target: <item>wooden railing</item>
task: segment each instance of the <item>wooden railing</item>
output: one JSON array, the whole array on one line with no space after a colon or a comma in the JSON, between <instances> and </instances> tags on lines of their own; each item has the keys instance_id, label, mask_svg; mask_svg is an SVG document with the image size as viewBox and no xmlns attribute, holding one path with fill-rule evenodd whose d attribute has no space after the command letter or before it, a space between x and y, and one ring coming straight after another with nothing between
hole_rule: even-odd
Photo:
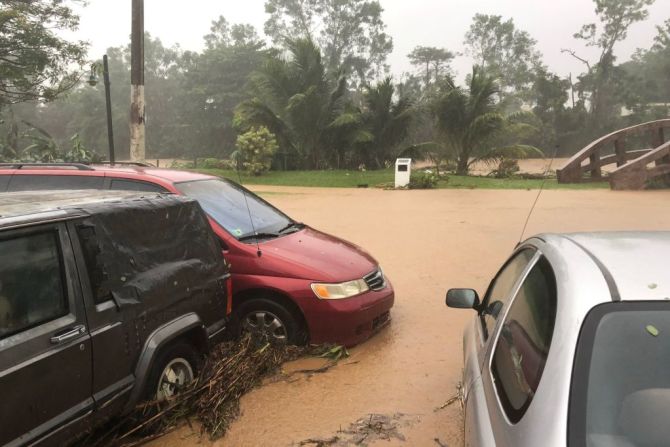
<instances>
[{"instance_id":1,"label":"wooden railing","mask_svg":"<svg viewBox=\"0 0 670 447\"><path fill-rule=\"evenodd\" d=\"M664 119L634 126L614 132L599 139L587 146L571 158L557 173L559 183L578 183L590 181L603 181L602 167L614 164L618 167L611 173L609 179L613 189L642 189L648 180L654 177L667 174L665 165L670 163L670 155L661 150L665 145L665 129L670 130L670 119ZM649 133L651 149L635 150L627 150L625 141L628 136ZM604 156L600 155L609 145L613 145L614 154ZM655 162L658 169L647 169L646 165Z\"/></svg>"}]
</instances>

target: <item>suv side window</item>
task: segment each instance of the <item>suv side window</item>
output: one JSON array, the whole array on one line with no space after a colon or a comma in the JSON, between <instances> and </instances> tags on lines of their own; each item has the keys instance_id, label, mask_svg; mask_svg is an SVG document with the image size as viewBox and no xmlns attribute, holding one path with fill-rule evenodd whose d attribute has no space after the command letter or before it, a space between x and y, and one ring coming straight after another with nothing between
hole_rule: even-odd
<instances>
[{"instance_id":1,"label":"suv side window","mask_svg":"<svg viewBox=\"0 0 670 447\"><path fill-rule=\"evenodd\" d=\"M94 227L89 225L77 225L77 231L87 271L94 302L97 305L112 299L111 292L102 285L107 278L107 275L99 259L101 252L101 248L98 241Z\"/></svg>"},{"instance_id":2,"label":"suv side window","mask_svg":"<svg viewBox=\"0 0 670 447\"><path fill-rule=\"evenodd\" d=\"M104 177L99 176L79 175L22 175L16 174L11 177L8 188L8 192L21 191L45 190L84 189L102 189L104 184Z\"/></svg>"},{"instance_id":3,"label":"suv side window","mask_svg":"<svg viewBox=\"0 0 670 447\"><path fill-rule=\"evenodd\" d=\"M168 192L160 186L147 182L124 179L112 179L111 182L110 189L115 190L137 191L146 192Z\"/></svg>"},{"instance_id":4,"label":"suv side window","mask_svg":"<svg viewBox=\"0 0 670 447\"><path fill-rule=\"evenodd\" d=\"M557 301L555 276L549 262L542 256L528 274L513 301L499 335L492 360L491 369L496 389L505 412L512 423L518 422L528 408L539 385L551 343L556 316Z\"/></svg>"},{"instance_id":5,"label":"suv side window","mask_svg":"<svg viewBox=\"0 0 670 447\"><path fill-rule=\"evenodd\" d=\"M500 312L508 300L514 286L534 256L535 250L528 248L519 252L506 263L494 279L489 287L482 306L484 310L482 317L483 321L485 336L487 338L492 334L497 322Z\"/></svg>"},{"instance_id":6,"label":"suv side window","mask_svg":"<svg viewBox=\"0 0 670 447\"><path fill-rule=\"evenodd\" d=\"M9 239L0 240L0 339L64 316L68 313L68 304L64 287L62 266L58 235L55 231L21 236Z\"/></svg>"}]
</instances>

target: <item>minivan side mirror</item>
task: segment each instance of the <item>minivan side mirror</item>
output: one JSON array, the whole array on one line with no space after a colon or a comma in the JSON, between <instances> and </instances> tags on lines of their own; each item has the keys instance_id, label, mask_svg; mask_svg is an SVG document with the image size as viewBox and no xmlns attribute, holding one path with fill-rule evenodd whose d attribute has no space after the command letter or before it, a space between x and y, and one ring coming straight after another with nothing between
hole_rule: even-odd
<instances>
[{"instance_id":1,"label":"minivan side mirror","mask_svg":"<svg viewBox=\"0 0 670 447\"><path fill-rule=\"evenodd\" d=\"M451 289L447 292L446 299L446 305L451 308L464 309L478 309L480 305L480 299L477 292L472 289Z\"/></svg>"}]
</instances>

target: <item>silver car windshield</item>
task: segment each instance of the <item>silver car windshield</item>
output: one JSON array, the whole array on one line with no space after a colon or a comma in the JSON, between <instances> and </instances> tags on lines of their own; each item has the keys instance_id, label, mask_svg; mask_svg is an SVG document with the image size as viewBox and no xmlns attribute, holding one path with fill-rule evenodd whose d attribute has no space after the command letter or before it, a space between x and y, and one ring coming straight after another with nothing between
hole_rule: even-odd
<instances>
[{"instance_id":1,"label":"silver car windshield","mask_svg":"<svg viewBox=\"0 0 670 447\"><path fill-rule=\"evenodd\" d=\"M244 239L254 235L254 233L272 235L286 228L292 223L291 219L256 195L237 184L223 180L212 179L210 180L194 181L178 183L174 186L183 194L196 199L207 214L232 235L238 239Z\"/></svg>"},{"instance_id":2,"label":"silver car windshield","mask_svg":"<svg viewBox=\"0 0 670 447\"><path fill-rule=\"evenodd\" d=\"M670 438L670 328L670 303L614 303L599 307L594 316L589 316L582 332L573 382L573 399L576 408L571 408L572 434L576 435L570 445L585 445L589 447L611 446L642 447L668 445Z\"/></svg>"}]
</instances>

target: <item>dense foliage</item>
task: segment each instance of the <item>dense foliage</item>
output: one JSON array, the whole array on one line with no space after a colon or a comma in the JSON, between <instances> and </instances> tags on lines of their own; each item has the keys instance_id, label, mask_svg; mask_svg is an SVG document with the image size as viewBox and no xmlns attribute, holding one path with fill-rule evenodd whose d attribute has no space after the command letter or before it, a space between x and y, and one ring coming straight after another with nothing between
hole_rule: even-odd
<instances>
[{"instance_id":1,"label":"dense foliage","mask_svg":"<svg viewBox=\"0 0 670 447\"><path fill-rule=\"evenodd\" d=\"M78 26L78 17L69 6L65 5L62 0L42 0L36 1L14 0L3 0L0 6L0 110L7 105L30 100L52 100L75 85L78 80L77 72L72 70L72 65L82 64L85 57L86 45L81 42L70 42L59 36L55 29L76 30Z\"/></svg>"},{"instance_id":2,"label":"dense foliage","mask_svg":"<svg viewBox=\"0 0 670 447\"><path fill-rule=\"evenodd\" d=\"M265 40L251 25L231 24L222 16L213 21L199 53L166 46L148 33L145 38L148 154L152 158L224 159L240 154L240 143L262 131L277 146L262 161L250 162L261 173L266 169L377 169L390 166L398 155L427 158L465 175L475 161L487 161L500 175L514 171L514 160L524 156L570 155L604 132L667 115L670 95L670 19L660 26L655 40L620 64L613 55L632 25L646 19L653 0L594 0L598 23L586 24L574 37L598 49L598 59L588 60L566 45L565 53L584 63L584 72L572 79L551 72L545 64L532 36L505 16L476 14L464 38L464 48L444 48L419 45L407 55L415 71L396 79L388 77L387 57L394 46L384 24L382 2L370 0L266 0ZM84 44L61 41L52 29L74 29L79 20L64 0L38 0L29 2L5 1L0 10L0 156L5 159L63 159L75 144L104 156L107 144L103 87L74 81L88 75L87 68L71 71L84 57ZM108 49L112 87L112 108L118 157L124 158L128 142L130 49L125 46ZM450 63L464 53L472 57L476 64L461 86ZM4 51L18 52L8 62Z\"/></svg>"}]
</instances>

